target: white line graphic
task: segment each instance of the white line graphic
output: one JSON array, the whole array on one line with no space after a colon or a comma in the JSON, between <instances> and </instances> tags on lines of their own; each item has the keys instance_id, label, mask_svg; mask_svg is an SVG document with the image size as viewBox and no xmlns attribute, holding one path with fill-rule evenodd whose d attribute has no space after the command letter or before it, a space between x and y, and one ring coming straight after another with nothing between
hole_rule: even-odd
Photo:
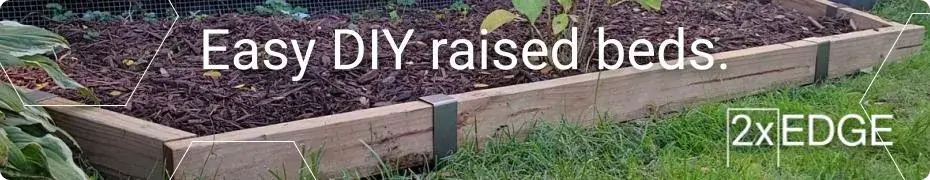
<instances>
[{"instance_id":1,"label":"white line graphic","mask_svg":"<svg viewBox=\"0 0 930 180\"><path fill-rule=\"evenodd\" d=\"M926 15L930 13L913 13L909 15L909 16L891 47L885 56L874 76L860 99L859 104L860 107L863 111L868 119L871 119L871 115L864 106L865 100L868 94L884 67L889 57L894 51L897 44L910 23L914 15ZM886 145L882 145L885 151L891 159L895 167L902 179L906 180L904 175L894 157ZM880 134L876 133L879 141L884 142L884 141Z\"/></svg>"},{"instance_id":2,"label":"white line graphic","mask_svg":"<svg viewBox=\"0 0 930 180\"><path fill-rule=\"evenodd\" d=\"M727 144L726 153L726 163L727 167L730 167L731 149L730 138L731 140L730 125L731 111L775 111L777 115L776 116L776 122L780 121L781 116L781 112L779 108L727 108L726 113L726 129L727 139L725 143ZM776 144L776 167L780 167L780 155L781 153L780 148L782 140L779 138ZM780 135L781 133L781 128L776 128L776 133Z\"/></svg>"}]
</instances>

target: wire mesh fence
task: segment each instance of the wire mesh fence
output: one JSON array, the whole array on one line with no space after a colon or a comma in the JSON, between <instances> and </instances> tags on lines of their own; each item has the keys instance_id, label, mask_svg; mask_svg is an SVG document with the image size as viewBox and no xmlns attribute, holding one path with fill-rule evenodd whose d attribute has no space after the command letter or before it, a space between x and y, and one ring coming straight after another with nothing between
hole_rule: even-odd
<instances>
[{"instance_id":1,"label":"wire mesh fence","mask_svg":"<svg viewBox=\"0 0 930 180\"><path fill-rule=\"evenodd\" d=\"M45 6L55 3L59 4L65 9L74 13L82 13L95 11L108 12L114 15L139 15L147 13L154 13L160 16L165 16L171 12L171 4L166 0L101 0L93 1L71 0L66 1L54 0L13 0L3 3L0 7L0 20L14 20L25 24L42 25L49 23L54 12L52 8ZM345 13L384 7L393 3L414 3L415 7L430 8L435 8L450 4L455 0L284 0L292 5L307 8L311 14L335 12ZM253 10L257 6L263 5L267 0L172 0L173 5L181 16L192 13L205 14L215 14L245 12Z\"/></svg>"}]
</instances>

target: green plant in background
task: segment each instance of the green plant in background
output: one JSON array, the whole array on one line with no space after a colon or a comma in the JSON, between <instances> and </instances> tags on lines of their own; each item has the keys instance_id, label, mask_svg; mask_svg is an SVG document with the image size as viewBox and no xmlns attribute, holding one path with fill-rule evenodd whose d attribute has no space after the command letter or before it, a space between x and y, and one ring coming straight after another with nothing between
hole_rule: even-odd
<instances>
[{"instance_id":1,"label":"green plant in background","mask_svg":"<svg viewBox=\"0 0 930 180\"><path fill-rule=\"evenodd\" d=\"M59 87L70 89L76 89L85 96L89 95L94 97L91 91L66 75L61 69L56 62L46 56L63 49L69 48L68 43L66 39L50 31L33 26L25 25L11 21L0 21L0 63L4 68L9 67L35 67L43 69Z\"/></svg>"},{"instance_id":2,"label":"green plant in background","mask_svg":"<svg viewBox=\"0 0 930 180\"><path fill-rule=\"evenodd\" d=\"M387 7L386 7L390 21L395 24L398 23L403 22L403 18L401 16L399 11L399 7L403 6L404 7L408 7L414 5L416 2L416 0L396 0L390 3L389 3Z\"/></svg>"},{"instance_id":3,"label":"green plant in background","mask_svg":"<svg viewBox=\"0 0 930 180\"><path fill-rule=\"evenodd\" d=\"M351 13L349 17L349 23L346 27L350 29L356 31L358 30L358 26L356 23L363 18L363 15L359 13Z\"/></svg>"},{"instance_id":4,"label":"green plant in background","mask_svg":"<svg viewBox=\"0 0 930 180\"><path fill-rule=\"evenodd\" d=\"M452 11L457 11L464 16L465 15L467 15L471 10L471 5L468 4L463 1L465 0L457 0L452 4L450 5L449 9L454 10Z\"/></svg>"},{"instance_id":5,"label":"green plant in background","mask_svg":"<svg viewBox=\"0 0 930 180\"><path fill-rule=\"evenodd\" d=\"M124 11L124 12L120 14L119 18L122 20L127 21L133 21L134 11L132 10L127 10L129 11Z\"/></svg>"},{"instance_id":6,"label":"green plant in background","mask_svg":"<svg viewBox=\"0 0 930 180\"><path fill-rule=\"evenodd\" d=\"M176 17L177 18L180 19L180 14L177 14L177 16L175 16L175 13L178 13L173 10L175 9L167 8L165 9L164 9L162 14L166 15L161 18L166 21L174 21Z\"/></svg>"},{"instance_id":7,"label":"green plant in background","mask_svg":"<svg viewBox=\"0 0 930 180\"><path fill-rule=\"evenodd\" d=\"M205 19L210 16L207 14L201 14L200 11L190 11L192 12L188 12L188 14L187 19L191 19L197 21L201 21Z\"/></svg>"},{"instance_id":8,"label":"green plant in background","mask_svg":"<svg viewBox=\"0 0 930 180\"><path fill-rule=\"evenodd\" d=\"M239 14L250 14L255 13L251 10L253 9L245 8L236 8L236 12Z\"/></svg>"},{"instance_id":9,"label":"green plant in background","mask_svg":"<svg viewBox=\"0 0 930 180\"><path fill-rule=\"evenodd\" d=\"M399 23L403 21L402 17L399 14L397 10L393 10L389 12L389 17L391 22L394 23Z\"/></svg>"},{"instance_id":10,"label":"green plant in background","mask_svg":"<svg viewBox=\"0 0 930 180\"><path fill-rule=\"evenodd\" d=\"M137 12L141 12L141 5L137 4L132 6L132 8L117 15L106 11L87 11L83 13L74 13L73 11L69 10L59 3L49 3L44 6L51 12L51 16L47 17L53 21L58 22L67 22L75 20L80 20L88 22L98 22L107 23L116 20L132 21L139 16ZM148 22L153 22L157 21L157 16L153 13L144 13L141 17ZM173 10L168 9L167 13L173 14Z\"/></svg>"},{"instance_id":11,"label":"green plant in background","mask_svg":"<svg viewBox=\"0 0 930 180\"><path fill-rule=\"evenodd\" d=\"M287 16L291 17L295 19L304 19L310 17L308 9L303 7L298 6L294 6L287 2L283 0L266 0L263 4L255 7L254 9L256 13L263 15L276 15Z\"/></svg>"},{"instance_id":12,"label":"green plant in background","mask_svg":"<svg viewBox=\"0 0 930 180\"><path fill-rule=\"evenodd\" d=\"M541 34L536 26L537 19L542 15L543 11L551 3L547 0L513 0L512 3L515 9L527 19L540 36ZM571 21L573 14L573 6L574 2L571 0L557 0L560 6L562 7L560 13L552 17L551 23L552 29L552 34L559 34L568 27ZM482 23L481 28L491 32L507 23L511 22L522 17L507 10L500 9L494 11L488 15ZM634 1L649 9L657 10L661 10L661 0L606 0L609 3L617 4L630 1Z\"/></svg>"},{"instance_id":13,"label":"green plant in background","mask_svg":"<svg viewBox=\"0 0 930 180\"><path fill-rule=\"evenodd\" d=\"M616 5L627 2L633 1L638 3L644 7L649 9L656 10L656 11L661 10L661 0L607 0L607 2L613 4L611 5Z\"/></svg>"},{"instance_id":14,"label":"green plant in background","mask_svg":"<svg viewBox=\"0 0 930 180\"><path fill-rule=\"evenodd\" d=\"M357 22L363 18L363 15L359 13L351 13L349 16L349 21L353 23L356 22Z\"/></svg>"},{"instance_id":15,"label":"green plant in background","mask_svg":"<svg viewBox=\"0 0 930 180\"><path fill-rule=\"evenodd\" d=\"M158 21L158 19L157 14L153 13L147 13L143 14L143 20L150 23L154 23L154 22Z\"/></svg>"},{"instance_id":16,"label":"green plant in background","mask_svg":"<svg viewBox=\"0 0 930 180\"><path fill-rule=\"evenodd\" d=\"M22 103L35 104L22 93L9 84L0 83L0 161L0 172L4 177L14 179L88 179L87 174L75 163L72 148L79 152L80 148L75 142L72 137L62 130L55 126L51 118L45 110L39 107L27 107ZM41 28L25 25L10 21L0 21L0 63L4 68L20 66L43 68L60 87L83 89L86 93L88 90L64 74L55 62L45 56L51 53L68 47L67 41L63 37Z\"/></svg>"},{"instance_id":17,"label":"green plant in background","mask_svg":"<svg viewBox=\"0 0 930 180\"><path fill-rule=\"evenodd\" d=\"M73 11L67 10L65 7L58 3L50 3L45 5L45 7L52 11L52 15L51 18L53 21L60 22L67 21L73 19L77 16Z\"/></svg>"},{"instance_id":18,"label":"green plant in background","mask_svg":"<svg viewBox=\"0 0 930 180\"><path fill-rule=\"evenodd\" d=\"M129 8L128 10L123 11L119 17L121 20L130 22L134 21L134 18L139 17L145 18L143 17L145 17L143 12L145 12L143 8L142 3L134 1L132 1L132 3ZM144 16L139 16L138 14L142 14Z\"/></svg>"},{"instance_id":19,"label":"green plant in background","mask_svg":"<svg viewBox=\"0 0 930 180\"><path fill-rule=\"evenodd\" d=\"M416 2L416 0L396 0L396 2L398 5L405 6L409 6L407 7L414 5Z\"/></svg>"},{"instance_id":20,"label":"green plant in background","mask_svg":"<svg viewBox=\"0 0 930 180\"><path fill-rule=\"evenodd\" d=\"M551 37L543 34L538 27L536 23L545 10L552 18L549 22L552 38L547 40L552 41L560 36L564 35L563 32L573 23L580 27L581 31L580 44L586 44L594 27L592 20L596 13L591 6L594 2L588 3L586 8L582 11L575 7L575 2L572 0L555 0L561 8L557 10L558 12L553 13L551 8L546 8L551 5L551 0L512 0L513 7L522 16L505 9L499 9L488 14L482 22L480 28L489 32L492 32L504 25L519 19L528 21L534 31L539 38ZM661 0L605 0L605 2L613 5L617 5L624 2L635 1L645 8L655 10L661 10ZM583 47L582 52L590 52L590 47ZM590 64L593 58L588 57L585 64ZM552 59L547 56L539 59ZM561 59L568 59L568 57L562 57ZM549 52L553 54L558 52ZM543 72L549 72L547 69ZM562 54L559 56L566 56Z\"/></svg>"},{"instance_id":21,"label":"green plant in background","mask_svg":"<svg viewBox=\"0 0 930 180\"><path fill-rule=\"evenodd\" d=\"M88 11L82 14L81 20L89 22L99 22L106 23L112 20L113 19L113 15L109 12L97 11Z\"/></svg>"},{"instance_id":22,"label":"green plant in background","mask_svg":"<svg viewBox=\"0 0 930 180\"><path fill-rule=\"evenodd\" d=\"M83 33L82 38L86 39L87 40L96 40L100 38L100 35L98 31L93 29L87 29L89 30L85 30L84 35Z\"/></svg>"}]
</instances>

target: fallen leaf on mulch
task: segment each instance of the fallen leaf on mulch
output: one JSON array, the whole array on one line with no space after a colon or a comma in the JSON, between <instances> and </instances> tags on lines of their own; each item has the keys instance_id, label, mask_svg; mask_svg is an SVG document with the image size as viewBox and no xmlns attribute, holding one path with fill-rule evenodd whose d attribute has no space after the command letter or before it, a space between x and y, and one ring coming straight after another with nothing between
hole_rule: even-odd
<instances>
[{"instance_id":1,"label":"fallen leaf on mulch","mask_svg":"<svg viewBox=\"0 0 930 180\"><path fill-rule=\"evenodd\" d=\"M41 90L48 86L50 84L46 82L47 83L44 83L36 84L34 88L32 89L35 90Z\"/></svg>"},{"instance_id":2,"label":"fallen leaf on mulch","mask_svg":"<svg viewBox=\"0 0 930 180\"><path fill-rule=\"evenodd\" d=\"M367 98L363 96L364 97L359 97L358 101L364 106L368 106L370 102L371 101Z\"/></svg>"},{"instance_id":3,"label":"fallen leaf on mulch","mask_svg":"<svg viewBox=\"0 0 930 180\"><path fill-rule=\"evenodd\" d=\"M136 64L136 62L130 58L126 59L125 59L121 62L125 65L128 66L132 66Z\"/></svg>"},{"instance_id":4,"label":"fallen leaf on mulch","mask_svg":"<svg viewBox=\"0 0 930 180\"><path fill-rule=\"evenodd\" d=\"M203 74L203 76L210 77L214 79L217 79L221 77L222 75L219 71L213 70L209 71L208 71Z\"/></svg>"},{"instance_id":5,"label":"fallen leaf on mulch","mask_svg":"<svg viewBox=\"0 0 930 180\"><path fill-rule=\"evenodd\" d=\"M111 91L108 93L110 96L117 97L123 94L121 91L117 91L113 90L115 91Z\"/></svg>"}]
</instances>

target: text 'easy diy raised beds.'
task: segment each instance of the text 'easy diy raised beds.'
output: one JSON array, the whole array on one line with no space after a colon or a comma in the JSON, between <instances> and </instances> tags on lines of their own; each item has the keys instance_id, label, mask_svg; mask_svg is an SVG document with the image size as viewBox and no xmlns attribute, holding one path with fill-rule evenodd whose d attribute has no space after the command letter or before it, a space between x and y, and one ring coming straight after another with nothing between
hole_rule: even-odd
<instances>
[{"instance_id":1,"label":"text 'easy diy raised beds.'","mask_svg":"<svg viewBox=\"0 0 930 180\"><path fill-rule=\"evenodd\" d=\"M539 82L476 91L453 95L457 120L444 128L455 127L455 143L492 138L506 127L521 135L537 121L558 122L564 119L582 124L592 124L597 114L606 114L618 121L637 119L656 113L673 111L693 103L739 97L775 87L809 84L823 79L844 76L879 63L884 59L897 60L922 49L924 27L908 26L883 20L875 16L823 0L777 0L778 4L814 17L845 15L852 19L859 30L855 32L713 54L717 62L729 65L726 70L714 69L702 71L692 69L668 71L655 67L649 70L624 69L579 75ZM98 108L48 107L58 124L73 135L97 168L109 174L141 178L161 178L163 170L175 171L177 179L199 175L252 179L257 174L268 174L269 170L284 169L295 173L302 163L293 144L278 141L294 141L305 150L323 148L318 177L336 177L344 173L366 175L379 173L378 158L397 168L411 167L431 161L434 148L434 118L450 114L434 113L436 102L411 102L199 137L195 134ZM78 104L61 97L38 97L41 104ZM273 141L265 143L246 143L233 141ZM365 144L380 156L376 158ZM900 33L900 40L892 47ZM890 47L890 57L885 57Z\"/></svg>"}]
</instances>

